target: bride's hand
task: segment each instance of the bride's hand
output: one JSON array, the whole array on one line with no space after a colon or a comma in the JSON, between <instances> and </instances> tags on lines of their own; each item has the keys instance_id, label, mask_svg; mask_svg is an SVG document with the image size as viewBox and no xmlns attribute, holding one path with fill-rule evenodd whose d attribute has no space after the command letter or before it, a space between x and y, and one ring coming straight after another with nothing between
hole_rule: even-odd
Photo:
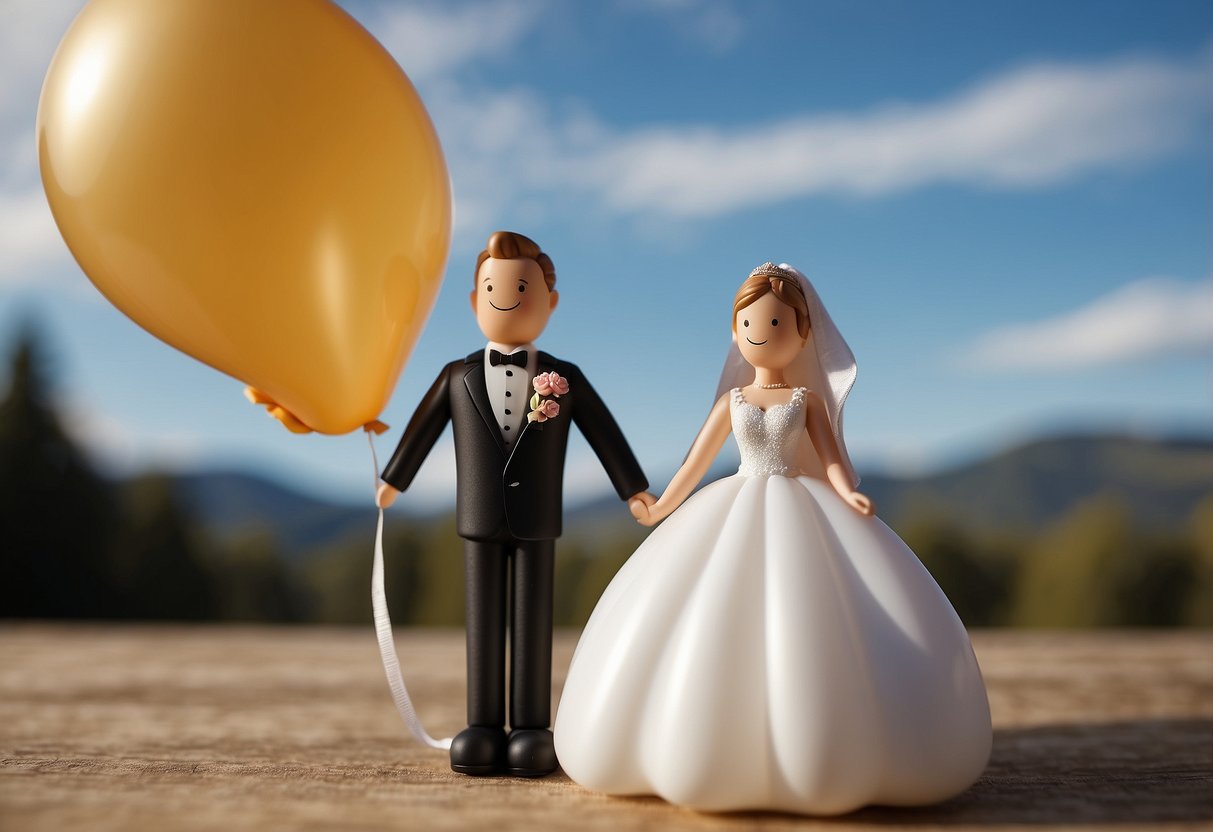
<instances>
[{"instance_id":1,"label":"bride's hand","mask_svg":"<svg viewBox=\"0 0 1213 832\"><path fill-rule=\"evenodd\" d=\"M647 508L657 501L657 498L652 495L647 491L638 491L627 499L627 510L632 512L632 517L640 518L638 511L643 513L643 509Z\"/></svg>"},{"instance_id":2,"label":"bride's hand","mask_svg":"<svg viewBox=\"0 0 1213 832\"><path fill-rule=\"evenodd\" d=\"M657 498L649 492L643 491L632 496L628 501L628 506L631 513L636 520L643 524L648 517L650 508L657 502Z\"/></svg>"},{"instance_id":3,"label":"bride's hand","mask_svg":"<svg viewBox=\"0 0 1213 832\"><path fill-rule=\"evenodd\" d=\"M644 516L634 515L639 523L647 527L654 526L670 514L672 510L669 506L662 504L661 500L657 500L655 504L648 506Z\"/></svg>"},{"instance_id":4,"label":"bride's hand","mask_svg":"<svg viewBox=\"0 0 1213 832\"><path fill-rule=\"evenodd\" d=\"M851 507L864 516L870 516L874 514L875 510L875 506L869 497L857 491L852 491L844 496L844 499Z\"/></svg>"}]
</instances>

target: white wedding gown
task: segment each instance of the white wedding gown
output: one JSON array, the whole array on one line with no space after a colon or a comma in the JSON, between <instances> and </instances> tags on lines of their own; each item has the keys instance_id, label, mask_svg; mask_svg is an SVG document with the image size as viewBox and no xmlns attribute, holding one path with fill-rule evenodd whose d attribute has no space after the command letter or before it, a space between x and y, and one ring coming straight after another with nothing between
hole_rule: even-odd
<instances>
[{"instance_id":1,"label":"white wedding gown","mask_svg":"<svg viewBox=\"0 0 1213 832\"><path fill-rule=\"evenodd\" d=\"M991 722L985 688L966 632L948 600L910 549L878 518L859 515L824 481L794 474L795 449L806 426L802 388L787 403L760 410L733 390L730 414L743 462L738 473L703 488L653 531L611 582L588 621L571 664L554 727L557 756L567 775L584 786L612 794L651 794L700 810L772 809L815 814L840 814L868 804L911 805L936 802L962 792L983 772L991 747Z\"/></svg>"}]
</instances>

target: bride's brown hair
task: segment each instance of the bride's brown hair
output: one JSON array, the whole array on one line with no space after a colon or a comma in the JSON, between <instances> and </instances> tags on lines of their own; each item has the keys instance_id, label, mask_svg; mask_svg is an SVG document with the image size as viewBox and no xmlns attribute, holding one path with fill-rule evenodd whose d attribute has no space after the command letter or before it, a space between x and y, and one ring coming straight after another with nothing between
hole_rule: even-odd
<instances>
[{"instance_id":1,"label":"bride's brown hair","mask_svg":"<svg viewBox=\"0 0 1213 832\"><path fill-rule=\"evenodd\" d=\"M783 303L793 309L796 317L797 330L801 338L807 338L811 328L807 301L799 281L795 276L770 264L764 264L753 271L740 287L734 299L733 312L733 329L736 330L736 316L738 312L752 304L768 293L772 293Z\"/></svg>"}]
</instances>

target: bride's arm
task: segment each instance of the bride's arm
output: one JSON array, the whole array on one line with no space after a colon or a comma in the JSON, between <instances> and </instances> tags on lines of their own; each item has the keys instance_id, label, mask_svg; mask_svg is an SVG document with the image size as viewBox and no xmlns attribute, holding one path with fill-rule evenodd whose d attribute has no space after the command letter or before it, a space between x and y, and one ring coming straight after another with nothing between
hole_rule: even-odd
<instances>
[{"instance_id":1,"label":"bride's arm","mask_svg":"<svg viewBox=\"0 0 1213 832\"><path fill-rule=\"evenodd\" d=\"M684 462L656 503L645 512L637 513L637 519L642 525L651 526L670 514L687 498L706 473L731 430L729 408L729 394L725 393L714 405L693 444Z\"/></svg>"},{"instance_id":2,"label":"bride's arm","mask_svg":"<svg viewBox=\"0 0 1213 832\"><path fill-rule=\"evenodd\" d=\"M875 511L875 507L870 498L854 489L848 473L842 459L840 451L829 421L829 416L822 396L807 391L806 425L810 438L824 466L828 480L840 496L859 513L870 517Z\"/></svg>"}]
</instances>

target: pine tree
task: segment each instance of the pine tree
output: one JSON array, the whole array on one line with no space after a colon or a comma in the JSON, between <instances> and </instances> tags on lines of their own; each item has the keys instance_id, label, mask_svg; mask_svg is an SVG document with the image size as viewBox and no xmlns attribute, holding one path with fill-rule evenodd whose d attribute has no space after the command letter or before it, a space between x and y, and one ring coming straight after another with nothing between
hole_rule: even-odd
<instances>
[{"instance_id":1,"label":"pine tree","mask_svg":"<svg viewBox=\"0 0 1213 832\"><path fill-rule=\"evenodd\" d=\"M218 611L216 580L223 581L228 575L215 576L204 564L205 542L177 498L171 479L165 475L148 474L129 482L125 490L128 525L122 540L122 555L124 563L123 584L128 598L127 613L129 617L162 620L206 620L215 618Z\"/></svg>"},{"instance_id":2,"label":"pine tree","mask_svg":"<svg viewBox=\"0 0 1213 832\"><path fill-rule=\"evenodd\" d=\"M8 390L0 404L0 617L109 617L120 613L114 588L113 555L120 522L112 486L98 475L64 430L52 405L47 360L34 325L25 325L13 354Z\"/></svg>"}]
</instances>

